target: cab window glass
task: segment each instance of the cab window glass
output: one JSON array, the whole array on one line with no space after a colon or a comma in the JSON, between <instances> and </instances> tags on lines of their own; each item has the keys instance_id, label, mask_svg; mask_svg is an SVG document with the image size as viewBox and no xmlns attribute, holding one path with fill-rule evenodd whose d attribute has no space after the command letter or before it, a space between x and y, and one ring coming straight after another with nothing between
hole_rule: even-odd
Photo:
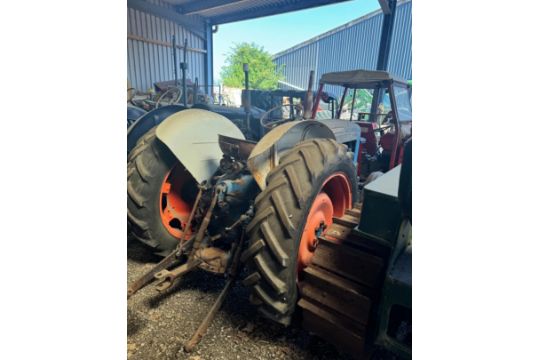
<instances>
[{"instance_id":1,"label":"cab window glass","mask_svg":"<svg viewBox=\"0 0 540 360\"><path fill-rule=\"evenodd\" d=\"M347 94L345 98L343 109L340 118L349 120L351 117L351 110L352 112L352 120L363 120L370 113L373 96L373 89L356 89L356 94L354 97L354 89L348 89ZM353 106L353 96L354 98L354 109Z\"/></svg>"},{"instance_id":2,"label":"cab window glass","mask_svg":"<svg viewBox=\"0 0 540 360\"><path fill-rule=\"evenodd\" d=\"M409 93L408 89L404 87L396 86L394 89L395 93L396 103L398 114L400 121L412 121L412 110Z\"/></svg>"}]
</instances>

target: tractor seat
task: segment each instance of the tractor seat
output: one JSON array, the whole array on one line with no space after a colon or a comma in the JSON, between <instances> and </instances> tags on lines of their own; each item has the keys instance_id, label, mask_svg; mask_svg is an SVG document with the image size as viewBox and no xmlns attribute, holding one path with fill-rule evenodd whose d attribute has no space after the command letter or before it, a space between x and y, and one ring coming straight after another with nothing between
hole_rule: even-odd
<instances>
[{"instance_id":1,"label":"tractor seat","mask_svg":"<svg viewBox=\"0 0 540 360\"><path fill-rule=\"evenodd\" d=\"M392 151L395 138L395 134L390 132L381 136L380 141L380 146L382 147L383 151L386 151L391 152Z\"/></svg>"}]
</instances>

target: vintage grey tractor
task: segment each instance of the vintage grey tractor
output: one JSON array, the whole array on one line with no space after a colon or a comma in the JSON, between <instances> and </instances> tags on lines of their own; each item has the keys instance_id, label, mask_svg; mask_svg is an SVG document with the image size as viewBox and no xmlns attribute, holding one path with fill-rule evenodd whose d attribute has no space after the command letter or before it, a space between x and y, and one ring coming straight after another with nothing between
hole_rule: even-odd
<instances>
[{"instance_id":1,"label":"vintage grey tractor","mask_svg":"<svg viewBox=\"0 0 540 360\"><path fill-rule=\"evenodd\" d=\"M410 241L410 216L404 215L395 185L390 191L388 183L399 180L401 166L396 166L404 156L408 137L403 137L398 114L388 124L388 131L393 132L399 157L393 158L392 170L368 184L365 180L359 185L359 166L364 149L360 122L340 119L314 119L278 122L258 142L250 141L233 121L212 111L191 108L174 113L139 138L128 157L127 211L130 234L165 259L128 288L128 297L152 281L156 281L158 291L167 291L174 282L189 271L199 268L228 278L224 291L186 349L191 349L199 340L238 275L245 275L241 283L251 289L250 300L267 319L289 326L294 311L301 309L305 327L352 353L365 355L364 344L392 345L395 352L407 356L407 340L410 335L410 302L401 301L397 310L393 294L389 299L384 295L410 290L410 283L396 285L395 264L399 264ZM358 70L354 72L325 74L320 83L347 79L345 86L349 88L369 86L377 91L387 89L393 95L395 80L384 72ZM390 318L386 337L377 335L377 319ZM364 194L364 204L359 202L361 190ZM311 111L315 118L318 100ZM399 110L393 99L395 114Z\"/></svg>"}]
</instances>

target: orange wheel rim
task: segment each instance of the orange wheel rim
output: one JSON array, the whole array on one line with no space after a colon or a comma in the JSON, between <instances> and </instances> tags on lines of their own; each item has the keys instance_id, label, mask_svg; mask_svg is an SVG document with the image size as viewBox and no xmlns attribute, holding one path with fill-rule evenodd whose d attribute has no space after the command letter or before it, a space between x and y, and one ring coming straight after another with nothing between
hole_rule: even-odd
<instances>
[{"instance_id":1,"label":"orange wheel rim","mask_svg":"<svg viewBox=\"0 0 540 360\"><path fill-rule=\"evenodd\" d=\"M160 190L159 204L161 220L164 226L170 234L176 238L180 239L183 233L186 229L187 222L192 209L193 202L186 198L186 193L185 189L193 180L191 176L184 167L180 165L176 165L165 177ZM190 235L192 229L187 229L186 235Z\"/></svg>"},{"instance_id":2,"label":"orange wheel rim","mask_svg":"<svg viewBox=\"0 0 540 360\"><path fill-rule=\"evenodd\" d=\"M298 251L297 266L298 274L311 263L313 257L318 244L318 237L322 235L326 232L327 228L331 226L333 222L333 217L340 217L344 215L346 209L352 208L352 194L350 182L344 173L336 173L325 180L321 189L315 198L308 214L300 242Z\"/></svg>"}]
</instances>

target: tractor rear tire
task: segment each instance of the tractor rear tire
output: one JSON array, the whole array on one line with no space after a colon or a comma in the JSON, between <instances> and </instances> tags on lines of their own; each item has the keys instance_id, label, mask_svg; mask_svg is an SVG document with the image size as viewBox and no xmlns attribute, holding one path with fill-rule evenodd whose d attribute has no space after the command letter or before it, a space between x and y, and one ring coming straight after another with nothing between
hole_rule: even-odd
<instances>
[{"instance_id":1,"label":"tractor rear tire","mask_svg":"<svg viewBox=\"0 0 540 360\"><path fill-rule=\"evenodd\" d=\"M267 187L255 198L255 215L246 229L249 240L248 248L243 252L241 260L247 263L248 275L243 281L244 286L251 287L250 301L258 307L259 312L266 317L285 326L289 325L298 298L297 283L299 272L299 248L312 206L328 180L337 174L348 183L348 209L358 200L358 182L351 154L345 146L330 139L312 139L301 142L282 156L277 167L270 172L267 178ZM331 198L336 194L329 194Z\"/></svg>"},{"instance_id":2,"label":"tractor rear tire","mask_svg":"<svg viewBox=\"0 0 540 360\"><path fill-rule=\"evenodd\" d=\"M156 126L141 137L128 156L127 175L127 207L128 227L132 236L153 249L154 253L165 256L177 246L178 240L166 229L161 220L160 213L160 203L161 187L165 178L178 161L166 146L156 138Z\"/></svg>"}]
</instances>

